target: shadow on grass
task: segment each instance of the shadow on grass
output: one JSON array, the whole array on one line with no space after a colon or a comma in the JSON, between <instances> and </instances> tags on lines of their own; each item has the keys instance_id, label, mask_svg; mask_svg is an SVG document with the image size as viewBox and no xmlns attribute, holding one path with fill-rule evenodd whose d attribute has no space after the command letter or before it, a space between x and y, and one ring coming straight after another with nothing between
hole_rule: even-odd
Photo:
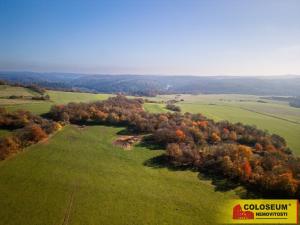
<instances>
[{"instance_id":1,"label":"shadow on grass","mask_svg":"<svg viewBox=\"0 0 300 225\"><path fill-rule=\"evenodd\" d=\"M215 192L224 192L233 191L242 199L250 199L263 198L267 198L267 195L265 195L258 191L253 189L247 188L237 180L235 180L229 179L221 175L215 173L211 173L207 171L199 171L198 178L201 180L209 180L214 187Z\"/></svg>"},{"instance_id":2,"label":"shadow on grass","mask_svg":"<svg viewBox=\"0 0 300 225\"><path fill-rule=\"evenodd\" d=\"M165 148L163 146L156 143L152 140L151 135L145 135L143 138L136 146L139 147L147 148L151 150L161 150Z\"/></svg>"},{"instance_id":3,"label":"shadow on grass","mask_svg":"<svg viewBox=\"0 0 300 225\"><path fill-rule=\"evenodd\" d=\"M121 130L116 133L118 135L134 135L135 133L133 131L126 128L125 128Z\"/></svg>"},{"instance_id":4,"label":"shadow on grass","mask_svg":"<svg viewBox=\"0 0 300 225\"><path fill-rule=\"evenodd\" d=\"M279 193L264 193L254 187L247 187L241 183L237 180L228 179L222 175L214 173L207 171L201 171L197 168L193 167L189 165L180 165L180 166L170 162L167 156L163 154L152 158L145 161L143 164L145 166L151 167L155 169L166 168L171 171L184 171L186 170L194 172L198 172L198 179L202 181L211 181L212 186L213 184L215 192L227 192L232 191L242 199L255 199L259 198L272 199L281 199L288 198L283 195Z\"/></svg>"},{"instance_id":5,"label":"shadow on grass","mask_svg":"<svg viewBox=\"0 0 300 225\"><path fill-rule=\"evenodd\" d=\"M145 166L151 167L157 169L162 168L166 168L172 171L183 171L187 170L197 172L195 171L199 171L197 169L192 167L189 165L177 165L173 163L171 163L166 155L162 154L162 155L157 156L147 160L142 164Z\"/></svg>"}]
</instances>

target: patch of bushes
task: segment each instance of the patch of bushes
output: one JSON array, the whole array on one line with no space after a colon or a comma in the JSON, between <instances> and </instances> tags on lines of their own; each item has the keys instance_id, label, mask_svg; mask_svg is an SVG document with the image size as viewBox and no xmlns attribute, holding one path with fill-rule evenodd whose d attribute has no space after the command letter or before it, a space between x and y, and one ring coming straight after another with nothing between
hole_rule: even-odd
<instances>
[{"instance_id":1,"label":"patch of bushes","mask_svg":"<svg viewBox=\"0 0 300 225\"><path fill-rule=\"evenodd\" d=\"M0 138L0 159L2 160L15 153L22 151L22 149L30 145L38 142L48 137L52 133L58 130L62 127L60 123L50 120L44 119L38 116L34 115L29 112L25 111L19 111L11 113L7 112L4 108L0 108L0 128L14 130L12 135Z\"/></svg>"},{"instance_id":2,"label":"patch of bushes","mask_svg":"<svg viewBox=\"0 0 300 225\"><path fill-rule=\"evenodd\" d=\"M7 98L12 99L24 99L24 96L22 95L18 96L14 95L12 95Z\"/></svg>"},{"instance_id":3,"label":"patch of bushes","mask_svg":"<svg viewBox=\"0 0 300 225\"><path fill-rule=\"evenodd\" d=\"M181 108L180 107L173 104L167 104L166 107L166 109L176 112L180 112L181 110Z\"/></svg>"},{"instance_id":4,"label":"patch of bushes","mask_svg":"<svg viewBox=\"0 0 300 225\"><path fill-rule=\"evenodd\" d=\"M50 100L50 96L48 95L41 95L39 96L34 96L30 99L35 100L41 100L45 101Z\"/></svg>"}]
</instances>

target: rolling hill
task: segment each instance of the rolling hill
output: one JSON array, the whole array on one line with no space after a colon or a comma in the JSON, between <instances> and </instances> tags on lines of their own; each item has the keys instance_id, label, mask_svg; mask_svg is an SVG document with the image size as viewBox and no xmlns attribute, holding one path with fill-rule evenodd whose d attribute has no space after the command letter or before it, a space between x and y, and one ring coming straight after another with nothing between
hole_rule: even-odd
<instances>
[{"instance_id":1,"label":"rolling hill","mask_svg":"<svg viewBox=\"0 0 300 225\"><path fill-rule=\"evenodd\" d=\"M11 72L0 72L0 79L28 84L35 83L43 87L59 89L74 89L93 92L112 93L116 93L120 92L131 95L144 95L153 96L159 94L183 93L198 94L243 94L266 95L289 96L298 96L300 88L300 76L295 76L255 77L197 76L172 76L150 75L104 75L82 74L56 73Z\"/></svg>"}]
</instances>

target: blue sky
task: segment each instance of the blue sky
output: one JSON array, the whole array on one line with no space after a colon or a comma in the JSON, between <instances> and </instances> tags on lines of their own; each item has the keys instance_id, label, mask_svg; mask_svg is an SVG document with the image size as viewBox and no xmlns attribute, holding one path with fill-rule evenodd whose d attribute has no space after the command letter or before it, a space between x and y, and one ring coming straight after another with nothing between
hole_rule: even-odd
<instances>
[{"instance_id":1,"label":"blue sky","mask_svg":"<svg viewBox=\"0 0 300 225\"><path fill-rule=\"evenodd\" d=\"M78 0L0 0L0 70L13 70L70 72L91 73L129 74L212 75L267 75L300 74L300 0L293 0L197 0L154 0L142 1L108 0L104 1Z\"/></svg>"}]
</instances>

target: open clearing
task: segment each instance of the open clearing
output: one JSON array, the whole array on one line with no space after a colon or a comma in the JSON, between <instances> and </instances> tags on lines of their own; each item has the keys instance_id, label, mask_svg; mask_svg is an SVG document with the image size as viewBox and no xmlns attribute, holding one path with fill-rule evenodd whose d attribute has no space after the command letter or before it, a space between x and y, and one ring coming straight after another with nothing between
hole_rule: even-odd
<instances>
[{"instance_id":1,"label":"open clearing","mask_svg":"<svg viewBox=\"0 0 300 225\"><path fill-rule=\"evenodd\" d=\"M222 192L215 191L215 186L211 184L211 180L203 180L198 178L198 173L189 171L174 171L160 166L155 160L162 154L163 150L152 150L142 147L135 147L130 151L125 151L121 148L115 146L111 143L116 139L116 134L123 128L117 128L101 126L92 126L81 129L74 126L68 126L59 132L46 143L41 143L30 147L24 152L10 159L0 162L0 210L1 224L7 225L14 224L31 225L36 224L51 225L55 224L59 225L64 224L64 220L68 220L68 224L140 224L213 224L217 213L225 200L238 197L234 191Z\"/></svg>"}]
</instances>

